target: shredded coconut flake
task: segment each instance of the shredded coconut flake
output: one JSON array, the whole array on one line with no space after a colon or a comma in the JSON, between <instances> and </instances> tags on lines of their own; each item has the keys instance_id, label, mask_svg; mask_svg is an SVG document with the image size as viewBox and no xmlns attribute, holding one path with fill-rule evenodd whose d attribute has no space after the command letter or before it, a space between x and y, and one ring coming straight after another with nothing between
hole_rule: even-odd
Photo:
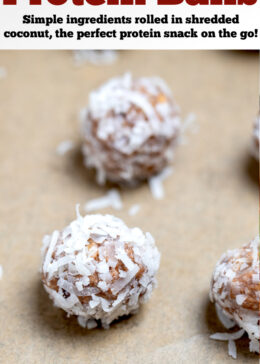
<instances>
[{"instance_id":1,"label":"shredded coconut flake","mask_svg":"<svg viewBox=\"0 0 260 364\"><path fill-rule=\"evenodd\" d=\"M87 321L85 317L79 316L77 318L78 323L81 327L86 328L87 324Z\"/></svg>"},{"instance_id":2,"label":"shredded coconut flake","mask_svg":"<svg viewBox=\"0 0 260 364\"><path fill-rule=\"evenodd\" d=\"M256 338L251 338L249 346L250 351L252 352L259 353L259 340L255 339Z\"/></svg>"},{"instance_id":3,"label":"shredded coconut flake","mask_svg":"<svg viewBox=\"0 0 260 364\"><path fill-rule=\"evenodd\" d=\"M172 174L172 168L168 167L164 169L160 174L150 178L149 180L149 184L152 195L154 198L155 199L159 200L164 198L164 194L163 181Z\"/></svg>"},{"instance_id":4,"label":"shredded coconut flake","mask_svg":"<svg viewBox=\"0 0 260 364\"><path fill-rule=\"evenodd\" d=\"M129 208L128 213L130 216L134 216L135 215L139 212L140 208L140 205L139 204L135 204L133 205Z\"/></svg>"},{"instance_id":5,"label":"shredded coconut flake","mask_svg":"<svg viewBox=\"0 0 260 364\"><path fill-rule=\"evenodd\" d=\"M0 281L2 279L3 275L3 268L1 264L0 266Z\"/></svg>"},{"instance_id":6,"label":"shredded coconut flake","mask_svg":"<svg viewBox=\"0 0 260 364\"><path fill-rule=\"evenodd\" d=\"M238 305L242 305L243 303L246 299L246 295L237 295L236 297L236 301Z\"/></svg>"},{"instance_id":7,"label":"shredded coconut flake","mask_svg":"<svg viewBox=\"0 0 260 364\"><path fill-rule=\"evenodd\" d=\"M253 137L251 143L251 152L252 156L256 158L258 161L260 158L260 152L259 148L260 140L260 131L259 133L260 127L260 114L259 112L258 116L255 121L254 126L253 133Z\"/></svg>"},{"instance_id":8,"label":"shredded coconut flake","mask_svg":"<svg viewBox=\"0 0 260 364\"><path fill-rule=\"evenodd\" d=\"M75 50L74 53L74 57L75 63L77 66L81 66L83 64L88 62L95 65L111 64L112 63L117 59L117 52L112 50Z\"/></svg>"},{"instance_id":9,"label":"shredded coconut flake","mask_svg":"<svg viewBox=\"0 0 260 364\"><path fill-rule=\"evenodd\" d=\"M58 155L64 155L75 147L75 145L73 141L69 140L64 140L66 141L62 141L58 146L56 150L56 151Z\"/></svg>"},{"instance_id":10,"label":"shredded coconut flake","mask_svg":"<svg viewBox=\"0 0 260 364\"><path fill-rule=\"evenodd\" d=\"M186 144L187 142L187 132L196 133L199 131L199 127L196 121L196 115L192 112L188 114L184 120L181 125L181 132L179 138L179 143L182 144Z\"/></svg>"},{"instance_id":11,"label":"shredded coconut flake","mask_svg":"<svg viewBox=\"0 0 260 364\"><path fill-rule=\"evenodd\" d=\"M237 357L237 352L236 345L234 340L229 340L228 343L228 352L229 356L230 356L234 359L238 358Z\"/></svg>"},{"instance_id":12,"label":"shredded coconut flake","mask_svg":"<svg viewBox=\"0 0 260 364\"><path fill-rule=\"evenodd\" d=\"M84 209L88 212L96 211L101 209L105 209L106 208L111 207L117 210L121 210L123 206L120 194L117 189L112 189L108 191L108 192L105 196L95 199L89 201L85 204Z\"/></svg>"},{"instance_id":13,"label":"shredded coconut flake","mask_svg":"<svg viewBox=\"0 0 260 364\"><path fill-rule=\"evenodd\" d=\"M4 67L0 67L0 79L3 79L7 77L7 71Z\"/></svg>"},{"instance_id":14,"label":"shredded coconut flake","mask_svg":"<svg viewBox=\"0 0 260 364\"><path fill-rule=\"evenodd\" d=\"M210 335L210 338L216 340L223 341L236 340L242 337L246 330L242 329L238 331L233 333L217 333Z\"/></svg>"},{"instance_id":15,"label":"shredded coconut flake","mask_svg":"<svg viewBox=\"0 0 260 364\"><path fill-rule=\"evenodd\" d=\"M215 304L216 310L216 311L218 318L222 324L226 329L229 329L235 326L236 324L233 320L229 319L223 312L223 311L217 303Z\"/></svg>"},{"instance_id":16,"label":"shredded coconut flake","mask_svg":"<svg viewBox=\"0 0 260 364\"><path fill-rule=\"evenodd\" d=\"M182 124L182 131L185 132L188 130L189 130L196 133L198 130L198 125L196 123L196 118L197 120L195 113L191 112L192 113L189 113Z\"/></svg>"}]
</instances>

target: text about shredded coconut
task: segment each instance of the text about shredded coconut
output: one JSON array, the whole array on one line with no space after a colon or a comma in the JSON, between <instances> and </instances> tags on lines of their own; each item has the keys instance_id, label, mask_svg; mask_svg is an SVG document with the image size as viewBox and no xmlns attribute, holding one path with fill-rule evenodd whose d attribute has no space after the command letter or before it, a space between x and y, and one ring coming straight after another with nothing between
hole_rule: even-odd
<instances>
[{"instance_id":1,"label":"text about shredded coconut","mask_svg":"<svg viewBox=\"0 0 260 364\"><path fill-rule=\"evenodd\" d=\"M61 14L52 12L43 16L40 11L25 13L19 16L17 22L2 21L0 40L2 49L21 48L28 48L59 49L63 48L74 49L107 49L111 48L124 49L175 49L195 48L208 49L212 48L235 49L255 49L259 48L260 32L258 22L251 21L248 25L244 16L233 11L218 13L214 11L207 15L207 11L194 11L184 15L172 12L161 12L161 14L149 13L139 15L139 11L129 12L124 9L124 13L110 15L105 12L97 15L89 14L82 11L80 16L71 14L64 9ZM247 10L253 8L247 6Z\"/></svg>"}]
</instances>

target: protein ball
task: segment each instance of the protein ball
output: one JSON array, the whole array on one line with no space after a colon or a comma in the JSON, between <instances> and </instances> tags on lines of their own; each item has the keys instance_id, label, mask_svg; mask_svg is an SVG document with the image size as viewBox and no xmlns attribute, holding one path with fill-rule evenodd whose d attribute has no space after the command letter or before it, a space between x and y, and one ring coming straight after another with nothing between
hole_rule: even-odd
<instances>
[{"instance_id":1,"label":"protein ball","mask_svg":"<svg viewBox=\"0 0 260 364\"><path fill-rule=\"evenodd\" d=\"M222 311L223 315L230 319L234 320L236 324L246 331L250 340L250 351L255 352L259 352L259 342L260 330L259 323L260 319L259 314L260 290L259 269L259 237L256 237L255 240L239 249L230 250L222 256L220 260L217 264L212 278L210 296L212 302L215 302Z\"/></svg>"},{"instance_id":2,"label":"protein ball","mask_svg":"<svg viewBox=\"0 0 260 364\"><path fill-rule=\"evenodd\" d=\"M160 256L150 232L145 234L138 228L128 228L122 220L110 215L87 215L83 217L77 212L77 219L69 224L62 232L54 231L52 235L44 237L42 251L43 255L42 276L43 285L56 306L61 308L71 315L76 315L81 326L91 328L95 327L98 319L104 328L108 328L110 323L121 316L135 313L141 304L148 300L156 283L155 275L159 267Z\"/></svg>"},{"instance_id":3,"label":"protein ball","mask_svg":"<svg viewBox=\"0 0 260 364\"><path fill-rule=\"evenodd\" d=\"M259 159L259 152L260 136L259 132L260 118L260 114L259 114L255 121L254 126L253 133L252 144L251 151L252 149L252 154L258 161Z\"/></svg>"},{"instance_id":4,"label":"protein ball","mask_svg":"<svg viewBox=\"0 0 260 364\"><path fill-rule=\"evenodd\" d=\"M123 76L112 79L90 94L88 107L82 114L82 129L84 140L83 151L86 167L96 168L98 184L104 184L107 180L119 184L134 185L155 175L162 171L172 158L174 147L177 143L180 127L179 109L173 100L171 93L163 80L157 77L133 79L130 73Z\"/></svg>"}]
</instances>

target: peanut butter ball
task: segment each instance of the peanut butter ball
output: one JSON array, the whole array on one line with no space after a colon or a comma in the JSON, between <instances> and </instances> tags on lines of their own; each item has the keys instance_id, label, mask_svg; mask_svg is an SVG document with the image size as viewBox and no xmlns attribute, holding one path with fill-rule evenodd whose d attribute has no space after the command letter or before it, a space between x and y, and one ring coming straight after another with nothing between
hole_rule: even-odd
<instances>
[{"instance_id":1,"label":"peanut butter ball","mask_svg":"<svg viewBox=\"0 0 260 364\"><path fill-rule=\"evenodd\" d=\"M170 91L162 79L157 77L133 79L129 73L124 76L112 79L90 94L88 106L82 114L83 150L86 166L96 170L98 184L104 184L107 180L118 184L135 185L141 181L146 180L162 171L168 164L173 156L173 150L177 143L180 127L179 109L173 99Z\"/></svg>"},{"instance_id":2,"label":"peanut butter ball","mask_svg":"<svg viewBox=\"0 0 260 364\"><path fill-rule=\"evenodd\" d=\"M259 344L260 330L259 323L260 291L259 268L259 237L256 237L255 240L239 249L230 250L222 256L216 267L212 277L210 296L211 300L217 304L227 318L234 320L235 323L247 332L250 340L250 351L259 352Z\"/></svg>"},{"instance_id":3,"label":"peanut butter ball","mask_svg":"<svg viewBox=\"0 0 260 364\"><path fill-rule=\"evenodd\" d=\"M156 284L155 276L159 267L160 255L150 233L145 234L138 228L129 228L119 219L110 215L87 215L83 217L78 213L77 219L62 231L54 231L53 234L44 238L42 251L43 255L42 274L43 285L56 306L63 309L70 315L76 315L81 326L92 328L99 322L103 327L108 328L111 322L123 315L128 315L136 312L141 304L147 300Z\"/></svg>"}]
</instances>

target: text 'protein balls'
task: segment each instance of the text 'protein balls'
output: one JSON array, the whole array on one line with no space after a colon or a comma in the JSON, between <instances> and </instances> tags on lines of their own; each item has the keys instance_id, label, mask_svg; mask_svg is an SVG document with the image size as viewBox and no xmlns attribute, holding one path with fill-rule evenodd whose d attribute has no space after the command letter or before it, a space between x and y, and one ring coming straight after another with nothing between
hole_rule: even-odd
<instances>
[{"instance_id":1,"label":"text 'protein balls'","mask_svg":"<svg viewBox=\"0 0 260 364\"><path fill-rule=\"evenodd\" d=\"M86 166L96 168L98 183L103 184L108 180L115 183L133 185L152 176L161 172L171 159L173 155L173 148L177 143L180 126L179 109L173 100L168 88L160 78L143 78L133 79L129 73L124 76L112 79L90 94L88 107L82 114L82 125L84 140L83 150Z\"/></svg>"},{"instance_id":2,"label":"text 'protein balls'","mask_svg":"<svg viewBox=\"0 0 260 364\"><path fill-rule=\"evenodd\" d=\"M259 314L260 296L259 261L259 236L255 240L239 249L231 250L224 254L216 266L212 279L210 297L212 301L216 303L226 317L235 321L235 323L247 332L250 340L250 351L255 352L259 352L259 346L260 328L259 324L260 318Z\"/></svg>"},{"instance_id":3,"label":"text 'protein balls'","mask_svg":"<svg viewBox=\"0 0 260 364\"><path fill-rule=\"evenodd\" d=\"M119 219L110 215L87 215L83 217L78 214L77 218L61 232L55 230L52 235L44 237L42 251L43 255L42 276L44 287L56 306L61 308L71 315L76 315L81 326L92 328L97 325L99 319L103 327L107 328L111 322L121 316L136 312L140 304L148 300L156 283L155 275L159 267L160 256L150 232L145 234L138 228L129 228Z\"/></svg>"}]
</instances>

